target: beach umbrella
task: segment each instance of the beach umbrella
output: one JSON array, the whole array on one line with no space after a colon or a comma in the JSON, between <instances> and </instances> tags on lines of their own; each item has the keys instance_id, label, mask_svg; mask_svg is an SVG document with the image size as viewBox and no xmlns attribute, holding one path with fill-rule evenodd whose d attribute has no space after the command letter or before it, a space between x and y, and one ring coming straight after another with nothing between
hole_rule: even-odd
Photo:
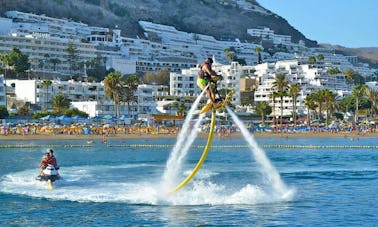
<instances>
[{"instance_id":1,"label":"beach umbrella","mask_svg":"<svg viewBox=\"0 0 378 227\"><path fill-rule=\"evenodd\" d=\"M88 119L84 117L79 115L77 115L71 118L74 120L83 120Z\"/></svg>"},{"instance_id":2,"label":"beach umbrella","mask_svg":"<svg viewBox=\"0 0 378 227\"><path fill-rule=\"evenodd\" d=\"M116 120L117 118L113 116L109 115L105 115L103 118L103 119L108 120Z\"/></svg>"},{"instance_id":3,"label":"beach umbrella","mask_svg":"<svg viewBox=\"0 0 378 227\"><path fill-rule=\"evenodd\" d=\"M103 118L99 116L95 116L90 119L94 120L102 120Z\"/></svg>"},{"instance_id":4,"label":"beach umbrella","mask_svg":"<svg viewBox=\"0 0 378 227\"><path fill-rule=\"evenodd\" d=\"M55 117L51 115L46 115L48 116L41 117L40 120L51 120L55 119Z\"/></svg>"},{"instance_id":5,"label":"beach umbrella","mask_svg":"<svg viewBox=\"0 0 378 227\"><path fill-rule=\"evenodd\" d=\"M72 120L71 117L64 115L60 116L56 119L58 120L62 120L67 121L68 120Z\"/></svg>"},{"instance_id":6,"label":"beach umbrella","mask_svg":"<svg viewBox=\"0 0 378 227\"><path fill-rule=\"evenodd\" d=\"M125 117L127 116L123 115L117 119L121 120L125 120L127 118Z\"/></svg>"}]
</instances>

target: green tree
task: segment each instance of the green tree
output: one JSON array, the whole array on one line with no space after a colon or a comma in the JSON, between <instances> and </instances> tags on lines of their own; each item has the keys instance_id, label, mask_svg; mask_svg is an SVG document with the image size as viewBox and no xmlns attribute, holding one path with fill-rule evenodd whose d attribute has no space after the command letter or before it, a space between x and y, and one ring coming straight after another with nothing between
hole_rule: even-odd
<instances>
[{"instance_id":1,"label":"green tree","mask_svg":"<svg viewBox=\"0 0 378 227\"><path fill-rule=\"evenodd\" d=\"M29 69L30 69L30 65L28 57L28 55L22 53L18 48L14 47L13 48L9 56L11 60L13 66L16 72L17 76L18 77L20 73L23 74Z\"/></svg>"},{"instance_id":2,"label":"green tree","mask_svg":"<svg viewBox=\"0 0 378 227\"><path fill-rule=\"evenodd\" d=\"M185 103L181 103L178 109L178 115L180 116L184 116L186 111L186 108Z\"/></svg>"},{"instance_id":3,"label":"green tree","mask_svg":"<svg viewBox=\"0 0 378 227\"><path fill-rule=\"evenodd\" d=\"M17 76L18 78L19 74L24 74L28 69L29 71L30 65L29 60L27 55L22 53L19 48L13 47L11 52L7 55L7 54L2 55L1 57L1 61L5 64L7 70L8 69L13 69Z\"/></svg>"},{"instance_id":4,"label":"green tree","mask_svg":"<svg viewBox=\"0 0 378 227\"><path fill-rule=\"evenodd\" d=\"M273 123L276 124L276 117L275 108L276 110L275 106L276 98L278 97L278 93L276 91L272 91L272 92L269 96L269 97L272 101L273 105L272 103L273 117Z\"/></svg>"},{"instance_id":5,"label":"green tree","mask_svg":"<svg viewBox=\"0 0 378 227\"><path fill-rule=\"evenodd\" d=\"M161 70L159 69L155 74L152 72L147 72L143 75L142 80L147 84L154 84L165 85L169 86L170 80L170 74L169 69L165 68L167 69Z\"/></svg>"},{"instance_id":6,"label":"green tree","mask_svg":"<svg viewBox=\"0 0 378 227\"><path fill-rule=\"evenodd\" d=\"M325 97L324 99L325 94L324 90L319 90L319 91L312 93L315 95L312 98L315 102L317 106L318 110L318 119L321 120L323 119L323 114L322 116L324 103L325 101Z\"/></svg>"},{"instance_id":7,"label":"green tree","mask_svg":"<svg viewBox=\"0 0 378 227\"><path fill-rule=\"evenodd\" d=\"M178 112L179 102L176 101L172 103L171 107L176 110L176 115Z\"/></svg>"},{"instance_id":8,"label":"green tree","mask_svg":"<svg viewBox=\"0 0 378 227\"><path fill-rule=\"evenodd\" d=\"M107 75L103 81L105 89L105 94L108 98L114 102L115 108L115 113L118 118L119 116L119 107L121 100L121 96L123 92L124 83L122 79L122 74L119 72L112 72Z\"/></svg>"},{"instance_id":9,"label":"green tree","mask_svg":"<svg viewBox=\"0 0 378 227\"><path fill-rule=\"evenodd\" d=\"M29 108L30 104L31 103L25 103L23 106L17 109L17 114L20 116L29 116L31 113L30 106Z\"/></svg>"},{"instance_id":10,"label":"green tree","mask_svg":"<svg viewBox=\"0 0 378 227\"><path fill-rule=\"evenodd\" d=\"M135 75L131 75L125 78L124 85L123 89L121 89L121 95L120 97L122 102L126 102L128 107L128 111L130 111L130 105L131 103L135 103L137 102L137 98L135 95L135 93L137 90L139 82L139 78Z\"/></svg>"},{"instance_id":11,"label":"green tree","mask_svg":"<svg viewBox=\"0 0 378 227\"><path fill-rule=\"evenodd\" d=\"M329 117L333 115L334 110L337 108L336 95L331 92L330 90L326 89L324 90L323 91L323 96L325 104L326 112L326 125L329 125Z\"/></svg>"},{"instance_id":12,"label":"green tree","mask_svg":"<svg viewBox=\"0 0 378 227\"><path fill-rule=\"evenodd\" d=\"M106 60L107 58L100 55L85 64L87 65L87 74L89 78L92 78L98 81L100 81L104 79L107 74L107 73L111 73L106 71Z\"/></svg>"},{"instance_id":13,"label":"green tree","mask_svg":"<svg viewBox=\"0 0 378 227\"><path fill-rule=\"evenodd\" d=\"M152 84L156 83L156 81L155 74L152 72L147 72L143 75L142 79L144 83L148 84Z\"/></svg>"},{"instance_id":14,"label":"green tree","mask_svg":"<svg viewBox=\"0 0 378 227\"><path fill-rule=\"evenodd\" d=\"M349 83L352 83L356 85L361 85L365 83L365 79L356 71L355 71L352 69L348 68L342 73L345 75L346 79Z\"/></svg>"},{"instance_id":15,"label":"green tree","mask_svg":"<svg viewBox=\"0 0 378 227\"><path fill-rule=\"evenodd\" d=\"M45 108L47 111L48 109L48 104L49 100L48 98L49 90L49 86L53 85L52 84L52 81L50 80L45 80L41 83L41 87L42 87L46 88L45 93L46 93Z\"/></svg>"},{"instance_id":16,"label":"green tree","mask_svg":"<svg viewBox=\"0 0 378 227\"><path fill-rule=\"evenodd\" d=\"M314 94L307 95L305 99L304 104L307 108L307 122L308 126L311 126L311 122L312 120L311 116L313 115L310 113L316 111L317 105L315 101L315 93L312 93Z\"/></svg>"},{"instance_id":17,"label":"green tree","mask_svg":"<svg viewBox=\"0 0 378 227\"><path fill-rule=\"evenodd\" d=\"M7 54L3 54L0 56L0 60L3 64L4 72L4 79L6 79L7 75L7 70L11 67L12 63L12 61L9 55Z\"/></svg>"},{"instance_id":18,"label":"green tree","mask_svg":"<svg viewBox=\"0 0 378 227\"><path fill-rule=\"evenodd\" d=\"M159 69L156 74L157 84L161 85L165 85L169 86L170 80L170 72L168 68L163 69L165 70L161 70Z\"/></svg>"},{"instance_id":19,"label":"green tree","mask_svg":"<svg viewBox=\"0 0 378 227\"><path fill-rule=\"evenodd\" d=\"M64 115L72 117L77 116L81 116L87 118L88 118L88 114L85 112L81 111L77 108L73 108L71 109L66 109L63 113Z\"/></svg>"},{"instance_id":20,"label":"green tree","mask_svg":"<svg viewBox=\"0 0 378 227\"><path fill-rule=\"evenodd\" d=\"M265 117L268 115L272 113L272 107L269 106L269 103L268 103L264 101L260 102L257 102L256 107L256 113L261 116L262 124L265 124Z\"/></svg>"},{"instance_id":21,"label":"green tree","mask_svg":"<svg viewBox=\"0 0 378 227\"><path fill-rule=\"evenodd\" d=\"M316 63L316 57L314 56L310 56L308 59L308 64L312 64Z\"/></svg>"},{"instance_id":22,"label":"green tree","mask_svg":"<svg viewBox=\"0 0 378 227\"><path fill-rule=\"evenodd\" d=\"M225 50L224 48L224 52L226 55L227 59L229 59L231 63L235 58L236 56L234 52L231 48L226 48Z\"/></svg>"},{"instance_id":23,"label":"green tree","mask_svg":"<svg viewBox=\"0 0 378 227\"><path fill-rule=\"evenodd\" d=\"M53 66L53 71L56 71L56 66L61 63L61 60L57 58L52 58L49 60L50 62Z\"/></svg>"},{"instance_id":24,"label":"green tree","mask_svg":"<svg viewBox=\"0 0 378 227\"><path fill-rule=\"evenodd\" d=\"M262 63L262 59L261 54L262 49L259 47L255 47L254 50L258 55L258 62L256 63L261 64Z\"/></svg>"},{"instance_id":25,"label":"green tree","mask_svg":"<svg viewBox=\"0 0 378 227\"><path fill-rule=\"evenodd\" d=\"M374 117L376 113L377 109L378 99L378 93L375 89L369 88L367 88L366 93L366 98L371 102L371 106L370 111L372 117Z\"/></svg>"},{"instance_id":26,"label":"green tree","mask_svg":"<svg viewBox=\"0 0 378 227\"><path fill-rule=\"evenodd\" d=\"M78 51L76 47L73 43L69 43L66 49L67 55L67 61L69 65L70 73L72 74L78 67L78 62L79 58Z\"/></svg>"},{"instance_id":27,"label":"green tree","mask_svg":"<svg viewBox=\"0 0 378 227\"><path fill-rule=\"evenodd\" d=\"M359 103L359 102L366 93L367 89L368 89L367 85L357 85L353 88L352 93L353 98L354 96L355 102L355 118L355 122L358 122Z\"/></svg>"},{"instance_id":28,"label":"green tree","mask_svg":"<svg viewBox=\"0 0 378 227\"><path fill-rule=\"evenodd\" d=\"M276 89L278 97L280 98L280 106L281 110L280 117L280 125L282 128L283 122L283 99L286 95L287 97L287 91L289 87L289 82L285 79L286 75L282 73L281 73L277 75L275 80L272 85L273 85L272 87Z\"/></svg>"},{"instance_id":29,"label":"green tree","mask_svg":"<svg viewBox=\"0 0 378 227\"><path fill-rule=\"evenodd\" d=\"M298 84L292 84L289 89L288 96L292 98L293 106L293 114L294 128L296 125L296 116L297 98L301 89L300 85Z\"/></svg>"},{"instance_id":30,"label":"green tree","mask_svg":"<svg viewBox=\"0 0 378 227\"><path fill-rule=\"evenodd\" d=\"M55 95L51 101L52 107L53 105L53 110L54 114L59 115L57 116L64 114L62 113L68 109L69 109L71 100L69 99L68 99L60 93L59 92L56 96Z\"/></svg>"},{"instance_id":31,"label":"green tree","mask_svg":"<svg viewBox=\"0 0 378 227\"><path fill-rule=\"evenodd\" d=\"M325 72L329 75L333 75L341 73L342 72L338 69L340 68L334 67L329 69Z\"/></svg>"},{"instance_id":32,"label":"green tree","mask_svg":"<svg viewBox=\"0 0 378 227\"><path fill-rule=\"evenodd\" d=\"M324 55L323 54L319 54L316 56L316 60L321 61L325 60L324 59Z\"/></svg>"},{"instance_id":33,"label":"green tree","mask_svg":"<svg viewBox=\"0 0 378 227\"><path fill-rule=\"evenodd\" d=\"M9 114L5 106L0 106L0 119L4 119L8 117L9 115Z\"/></svg>"}]
</instances>

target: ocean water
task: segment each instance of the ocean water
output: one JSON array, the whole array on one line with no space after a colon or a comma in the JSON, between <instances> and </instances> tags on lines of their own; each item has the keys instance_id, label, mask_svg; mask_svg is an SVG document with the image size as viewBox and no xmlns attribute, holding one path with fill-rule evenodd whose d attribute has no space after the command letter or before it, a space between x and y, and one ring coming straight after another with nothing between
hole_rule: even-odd
<instances>
[{"instance_id":1,"label":"ocean water","mask_svg":"<svg viewBox=\"0 0 378 227\"><path fill-rule=\"evenodd\" d=\"M376 226L378 222L378 149L369 147L378 145L376 138L362 137L358 139L342 138L256 138L257 144L262 147L266 145L305 145L301 148L266 148L262 149L284 184L291 192L290 196L275 196L271 182L264 178L259 163L243 137L231 138L222 138L216 137L212 144L217 146L211 149L204 164L192 181L180 191L169 196L162 177L166 169L166 165L176 138L145 139L112 139L107 146L96 140L88 146L85 140L0 141L0 145L9 145L9 148L0 148L0 226L200 226ZM46 183L34 180L39 173L38 164L44 152L52 146L55 151L63 179L54 183L54 190L48 190ZM201 154L205 139L196 139L181 167L182 172L177 174L179 179L184 179L195 165ZM356 146L353 148L328 148L324 145ZM323 145L324 147L315 149L307 145Z\"/></svg>"}]
</instances>

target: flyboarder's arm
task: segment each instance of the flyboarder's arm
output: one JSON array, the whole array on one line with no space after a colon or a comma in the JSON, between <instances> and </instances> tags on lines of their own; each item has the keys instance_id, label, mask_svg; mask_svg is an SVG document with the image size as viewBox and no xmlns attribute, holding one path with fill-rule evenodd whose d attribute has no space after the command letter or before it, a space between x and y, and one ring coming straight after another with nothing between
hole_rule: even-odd
<instances>
[{"instance_id":1,"label":"flyboarder's arm","mask_svg":"<svg viewBox=\"0 0 378 227\"><path fill-rule=\"evenodd\" d=\"M203 70L209 75L213 76L217 76L216 72L211 69L210 68L208 65L209 64L204 64L202 68L202 70Z\"/></svg>"}]
</instances>

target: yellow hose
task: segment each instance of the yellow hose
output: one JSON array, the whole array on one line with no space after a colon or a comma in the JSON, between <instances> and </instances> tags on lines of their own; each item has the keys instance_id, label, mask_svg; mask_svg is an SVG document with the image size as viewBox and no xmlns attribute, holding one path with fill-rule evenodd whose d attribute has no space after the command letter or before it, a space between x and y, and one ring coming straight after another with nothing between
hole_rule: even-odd
<instances>
[{"instance_id":1,"label":"yellow hose","mask_svg":"<svg viewBox=\"0 0 378 227\"><path fill-rule=\"evenodd\" d=\"M209 134L206 145L202 154L198 162L192 171L180 184L176 186L177 187L168 193L171 194L172 194L180 190L181 189L191 180L201 167L207 156L209 150L211 146L211 143L213 139L214 130L215 126L216 119L215 114L216 113L214 109L212 112L211 125Z\"/></svg>"}]
</instances>

